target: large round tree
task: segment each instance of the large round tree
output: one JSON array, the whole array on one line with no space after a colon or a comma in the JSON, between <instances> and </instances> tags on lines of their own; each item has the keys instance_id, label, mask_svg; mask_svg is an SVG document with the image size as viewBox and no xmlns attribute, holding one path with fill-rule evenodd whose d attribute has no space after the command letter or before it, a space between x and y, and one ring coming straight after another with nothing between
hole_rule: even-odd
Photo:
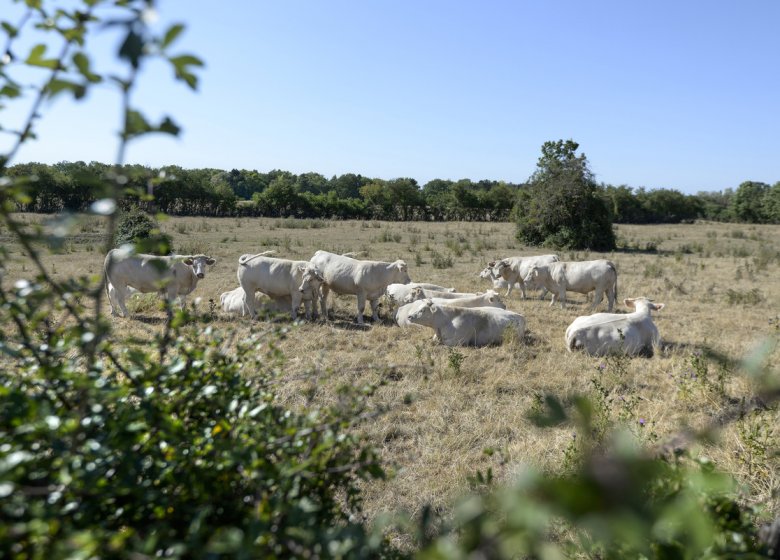
<instances>
[{"instance_id":1,"label":"large round tree","mask_svg":"<svg viewBox=\"0 0 780 560\"><path fill-rule=\"evenodd\" d=\"M514 212L518 228L517 237L521 242L531 245L542 245L560 249L587 249L599 251L608 251L615 248L615 238L608 206L599 194L599 189L588 166L585 154L575 155L580 145L572 140L546 141L542 147L542 154L537 163L537 169L530 178L527 186L520 191Z\"/></svg>"}]
</instances>

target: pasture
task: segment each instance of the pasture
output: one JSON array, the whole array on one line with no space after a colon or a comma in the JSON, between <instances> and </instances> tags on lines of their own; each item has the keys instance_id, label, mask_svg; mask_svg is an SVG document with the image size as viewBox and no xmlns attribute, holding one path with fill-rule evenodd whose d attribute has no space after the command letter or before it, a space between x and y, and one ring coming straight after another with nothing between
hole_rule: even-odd
<instances>
[{"instance_id":1,"label":"pasture","mask_svg":"<svg viewBox=\"0 0 780 560\"><path fill-rule=\"evenodd\" d=\"M573 467L578 443L571 427L538 429L526 418L549 392L563 398L582 392L593 397L602 426L623 425L647 446L662 443L685 427L700 428L710 425L752 395L751 381L741 373L740 361L780 329L780 226L699 223L691 225L617 226L620 250L612 253L558 252L562 260L611 259L618 269L618 311L624 311L623 298L645 296L667 305L653 316L664 343L662 351L650 358L595 358L565 351L564 331L575 317L589 313L590 301L570 292L567 310L539 300L536 290L523 302L517 289L505 301L507 308L525 315L528 329L523 341L508 337L502 345L482 348L449 348L433 343L430 329L396 327L388 317L387 302L382 304L380 324L355 325L355 296L330 296L336 307L333 321L292 324L287 318L276 321L290 329L275 343L286 357L279 383L282 398L296 408L339 401L339 386L384 382L372 399L386 411L362 426L379 450L392 477L366 486L365 516L401 510L417 515L427 503L445 517L453 501L472 488L474 473L491 471L497 483L510 481L527 465L554 473ZM219 311L219 294L237 286L236 269L239 255L274 249L279 257L308 260L318 248L334 252L361 251L360 259L407 261L412 280L437 283L464 291L483 291L491 286L477 275L487 262L500 257L551 252L518 245L512 223L412 223L234 218L170 218L162 224L179 254L204 253L218 259L189 299L200 313L212 314L212 328L233 331L238 341L252 332L269 331L269 323L228 316ZM767 518L780 513L779 415L777 409L751 411L722 429L712 443L695 445L690 454L708 458L743 484L739 491L744 502L764 506ZM84 218L59 253L44 258L57 278L102 273L101 219ZM135 319L113 318L116 337L144 337L161 328L164 314L153 295L131 297L128 305ZM33 276L30 265L12 243L5 281ZM777 371L780 351L776 348L763 358ZM43 223L47 216L24 215L25 221Z\"/></svg>"}]
</instances>

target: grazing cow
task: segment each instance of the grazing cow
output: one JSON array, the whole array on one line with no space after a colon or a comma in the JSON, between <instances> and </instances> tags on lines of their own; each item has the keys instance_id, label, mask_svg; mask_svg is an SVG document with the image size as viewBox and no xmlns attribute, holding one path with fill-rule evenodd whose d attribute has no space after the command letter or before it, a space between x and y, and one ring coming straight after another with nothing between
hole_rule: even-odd
<instances>
[{"instance_id":1,"label":"grazing cow","mask_svg":"<svg viewBox=\"0 0 780 560\"><path fill-rule=\"evenodd\" d=\"M370 301L374 321L379 320L378 313L379 298L385 293L387 286L396 283L406 284L411 281L408 274L407 264L401 260L393 262L367 261L354 259L320 250L315 253L311 260L322 272L324 282L320 290L321 294L320 299L323 316L327 318L327 297L331 290L338 294L352 294L357 296L357 323L364 324L363 316L366 300Z\"/></svg>"},{"instance_id":2,"label":"grazing cow","mask_svg":"<svg viewBox=\"0 0 780 560\"><path fill-rule=\"evenodd\" d=\"M106 277L106 288L112 315L118 315L117 307L123 316L130 316L124 301L133 289L142 293L160 293L171 303L177 296L183 308L186 296L196 289L199 280L205 278L206 266L215 264L217 260L205 255L187 255L159 256L144 254L133 254L123 249L111 249L104 260L104 273Z\"/></svg>"},{"instance_id":3,"label":"grazing cow","mask_svg":"<svg viewBox=\"0 0 780 560\"><path fill-rule=\"evenodd\" d=\"M560 261L559 256L552 254L547 255L509 257L496 262L489 263L488 267L494 269L494 275L499 276L507 282L507 290L505 297L509 296L515 284L518 284L521 290L522 299L526 299L526 292L525 279L532 267L536 265L545 265ZM541 300L545 297L547 290L543 285L542 288Z\"/></svg>"},{"instance_id":4,"label":"grazing cow","mask_svg":"<svg viewBox=\"0 0 780 560\"><path fill-rule=\"evenodd\" d=\"M244 291L244 302L252 319L257 318L257 310L254 296L255 292L259 291L274 299L290 297L289 311L293 320L297 319L297 313L299 306L303 301L306 319L312 319L312 300L316 304L318 290L322 281L322 275L315 265L307 261L299 261L270 257L259 255L242 255L239 259L237 274L240 286Z\"/></svg>"},{"instance_id":5,"label":"grazing cow","mask_svg":"<svg viewBox=\"0 0 780 560\"><path fill-rule=\"evenodd\" d=\"M662 303L655 304L649 299L642 297L624 300L625 305L635 310L627 314L598 313L593 315L581 316L574 320L567 329L565 335L567 350L581 349L589 354L599 356L619 352L631 355L652 351L660 345L660 336L651 316L651 310L662 310L666 305Z\"/></svg>"},{"instance_id":6,"label":"grazing cow","mask_svg":"<svg viewBox=\"0 0 780 560\"><path fill-rule=\"evenodd\" d=\"M434 329L436 337L439 341L448 346L464 345L482 346L501 342L506 328L514 328L518 337L522 338L525 331L525 318L520 314L510 311L489 307L466 308L453 305L439 305L430 300L422 300L426 303L408 315L408 321L413 324L423 325Z\"/></svg>"},{"instance_id":7,"label":"grazing cow","mask_svg":"<svg viewBox=\"0 0 780 560\"><path fill-rule=\"evenodd\" d=\"M420 287L416 287L411 289L405 297L401 301L402 304L410 303L417 300L436 297L437 298L455 299L474 296L481 295L477 293L461 292L439 292Z\"/></svg>"},{"instance_id":8,"label":"grazing cow","mask_svg":"<svg viewBox=\"0 0 780 560\"><path fill-rule=\"evenodd\" d=\"M411 282L407 284L397 284L399 283L390 284L386 289L386 294L391 301L396 302L402 302L404 299L412 289L418 287L437 292L454 292L455 288L447 288L435 284Z\"/></svg>"},{"instance_id":9,"label":"grazing cow","mask_svg":"<svg viewBox=\"0 0 780 560\"><path fill-rule=\"evenodd\" d=\"M551 306L555 303L556 299L560 300L561 308L565 308L566 290L585 294L595 290L594 299L591 310L595 309L601 301L605 291L608 299L608 311L612 311L617 295L617 274L615 266L610 260L595 260L576 262L557 262L546 265L536 265L532 267L524 281L547 288L552 294Z\"/></svg>"}]
</instances>

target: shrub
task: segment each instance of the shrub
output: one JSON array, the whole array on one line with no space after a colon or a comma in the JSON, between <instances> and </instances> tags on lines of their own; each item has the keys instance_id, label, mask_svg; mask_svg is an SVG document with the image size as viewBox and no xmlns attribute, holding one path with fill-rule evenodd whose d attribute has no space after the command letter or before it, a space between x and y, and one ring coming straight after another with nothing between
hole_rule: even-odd
<instances>
[{"instance_id":1,"label":"shrub","mask_svg":"<svg viewBox=\"0 0 780 560\"><path fill-rule=\"evenodd\" d=\"M115 241L115 247L131 243L139 244L141 252L163 255L171 253L173 249L170 236L161 232L157 221L142 210L136 206L132 206L129 210L122 212L118 220Z\"/></svg>"}]
</instances>

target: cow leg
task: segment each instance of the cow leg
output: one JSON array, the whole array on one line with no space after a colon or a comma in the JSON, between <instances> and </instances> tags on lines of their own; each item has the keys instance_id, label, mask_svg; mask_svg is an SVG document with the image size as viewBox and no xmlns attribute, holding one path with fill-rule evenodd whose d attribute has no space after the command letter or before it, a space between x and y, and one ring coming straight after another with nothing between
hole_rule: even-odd
<instances>
[{"instance_id":1,"label":"cow leg","mask_svg":"<svg viewBox=\"0 0 780 560\"><path fill-rule=\"evenodd\" d=\"M294 291L291 295L291 317L294 322L297 318L297 313L301 303L302 299L300 292Z\"/></svg>"},{"instance_id":2,"label":"cow leg","mask_svg":"<svg viewBox=\"0 0 780 560\"><path fill-rule=\"evenodd\" d=\"M365 291L359 290L357 294L357 320L358 324L364 324L363 316L366 302L366 295Z\"/></svg>"},{"instance_id":3,"label":"cow leg","mask_svg":"<svg viewBox=\"0 0 780 560\"><path fill-rule=\"evenodd\" d=\"M257 318L256 304L256 300L254 290L250 294L244 286L241 287L244 289L243 302L243 306L245 310L248 310L251 321Z\"/></svg>"},{"instance_id":4,"label":"cow leg","mask_svg":"<svg viewBox=\"0 0 780 560\"><path fill-rule=\"evenodd\" d=\"M115 286L115 293L116 301L121 311L123 317L130 317L130 314L126 307L125 300L128 295L127 286Z\"/></svg>"},{"instance_id":5,"label":"cow leg","mask_svg":"<svg viewBox=\"0 0 780 560\"><path fill-rule=\"evenodd\" d=\"M305 316L307 321L311 321L312 319L312 304L311 300L303 300L304 307L305 311ZM314 306L316 313L316 302Z\"/></svg>"},{"instance_id":6,"label":"cow leg","mask_svg":"<svg viewBox=\"0 0 780 560\"><path fill-rule=\"evenodd\" d=\"M558 300L559 300L561 305L561 309L565 309L566 303L566 292L565 288L559 290L558 296Z\"/></svg>"},{"instance_id":7,"label":"cow leg","mask_svg":"<svg viewBox=\"0 0 780 560\"><path fill-rule=\"evenodd\" d=\"M327 321L328 317L327 300L330 289L325 283L320 286L320 303L323 320Z\"/></svg>"},{"instance_id":8,"label":"cow leg","mask_svg":"<svg viewBox=\"0 0 780 560\"><path fill-rule=\"evenodd\" d=\"M118 306L116 302L116 290L114 286L109 282L107 286L108 296L108 300L111 311L111 316L117 316L119 315L116 310Z\"/></svg>"},{"instance_id":9,"label":"cow leg","mask_svg":"<svg viewBox=\"0 0 780 560\"><path fill-rule=\"evenodd\" d=\"M513 288L514 282L510 280L509 282L508 280L508 287L505 297L508 298Z\"/></svg>"},{"instance_id":10,"label":"cow leg","mask_svg":"<svg viewBox=\"0 0 780 560\"><path fill-rule=\"evenodd\" d=\"M521 291L522 299L525 300L526 298L526 287L522 278L521 278L516 282L519 284Z\"/></svg>"},{"instance_id":11,"label":"cow leg","mask_svg":"<svg viewBox=\"0 0 780 560\"><path fill-rule=\"evenodd\" d=\"M379 304L379 300L377 297L376 299L372 299L371 298L370 303L372 310L372 317L374 322L378 322L379 320L378 310Z\"/></svg>"},{"instance_id":12,"label":"cow leg","mask_svg":"<svg viewBox=\"0 0 780 560\"><path fill-rule=\"evenodd\" d=\"M542 287L541 289L541 293L540 300L544 300L546 296L547 292L547 288L546 287Z\"/></svg>"},{"instance_id":13,"label":"cow leg","mask_svg":"<svg viewBox=\"0 0 780 560\"><path fill-rule=\"evenodd\" d=\"M594 300L590 310L594 311L601 302L603 298L603 289L596 287L594 294ZM610 306L608 311L610 312L612 311L612 307Z\"/></svg>"}]
</instances>

